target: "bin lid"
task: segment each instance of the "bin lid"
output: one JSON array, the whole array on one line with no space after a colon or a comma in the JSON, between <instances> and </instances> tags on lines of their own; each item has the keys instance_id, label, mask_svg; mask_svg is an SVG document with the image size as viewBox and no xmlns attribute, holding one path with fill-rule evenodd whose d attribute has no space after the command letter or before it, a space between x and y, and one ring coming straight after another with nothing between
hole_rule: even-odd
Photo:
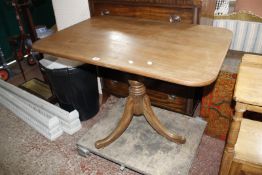
<instances>
[{"instance_id":1,"label":"bin lid","mask_svg":"<svg viewBox=\"0 0 262 175\"><path fill-rule=\"evenodd\" d=\"M52 69L54 69L71 68L76 67L83 64L82 62L71 60L66 59L62 58L55 57L50 55L47 55L45 54L44 58L39 61L40 64L44 67L48 69L54 70Z\"/></svg>"}]
</instances>

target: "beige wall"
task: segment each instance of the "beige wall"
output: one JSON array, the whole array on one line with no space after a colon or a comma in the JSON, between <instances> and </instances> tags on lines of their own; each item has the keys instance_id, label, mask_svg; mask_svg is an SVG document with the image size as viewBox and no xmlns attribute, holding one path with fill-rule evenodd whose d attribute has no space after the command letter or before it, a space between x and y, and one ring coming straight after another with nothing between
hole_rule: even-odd
<instances>
[{"instance_id":1,"label":"beige wall","mask_svg":"<svg viewBox=\"0 0 262 175\"><path fill-rule=\"evenodd\" d=\"M90 18L90 12L89 7L88 0L52 0L53 7L55 15L57 27L58 30L61 30L75 24L87 19Z\"/></svg>"}]
</instances>

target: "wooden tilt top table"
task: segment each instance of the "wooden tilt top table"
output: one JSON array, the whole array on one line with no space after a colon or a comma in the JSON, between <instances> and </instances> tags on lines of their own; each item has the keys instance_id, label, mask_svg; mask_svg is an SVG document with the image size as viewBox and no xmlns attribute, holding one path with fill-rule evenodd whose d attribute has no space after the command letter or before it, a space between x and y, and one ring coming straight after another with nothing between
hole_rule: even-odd
<instances>
[{"instance_id":1,"label":"wooden tilt top table","mask_svg":"<svg viewBox=\"0 0 262 175\"><path fill-rule=\"evenodd\" d=\"M94 17L66 29L58 32L33 44L33 49L40 52L56 56L79 61L86 63L108 68L114 69L138 75L166 81L186 86L197 87L208 85L215 81L223 62L230 44L232 36L231 32L225 29L208 26L170 23L122 17L116 17L104 16L102 17ZM169 132L160 122L152 110L149 98L146 94L146 89L142 81L137 80L129 80L130 87L129 93L123 115L114 131L105 138L96 142L96 148L101 148L106 146L118 138L125 130L131 122L133 115L139 116L143 114L151 126L161 135L171 141L178 143L185 143L185 138Z\"/></svg>"}]
</instances>

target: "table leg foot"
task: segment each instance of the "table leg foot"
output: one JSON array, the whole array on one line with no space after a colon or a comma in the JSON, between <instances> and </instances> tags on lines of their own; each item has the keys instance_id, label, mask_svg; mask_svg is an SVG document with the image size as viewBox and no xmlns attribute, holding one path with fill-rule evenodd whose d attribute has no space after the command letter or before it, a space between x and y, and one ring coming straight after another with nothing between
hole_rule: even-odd
<instances>
[{"instance_id":1,"label":"table leg foot","mask_svg":"<svg viewBox=\"0 0 262 175\"><path fill-rule=\"evenodd\" d=\"M120 137L127 128L129 125L133 117L133 109L134 103L132 97L128 97L127 100L125 107L124 112L120 121L119 122L117 126L112 133L103 139L101 140L96 141L95 146L98 149L105 147L116 140L116 139Z\"/></svg>"},{"instance_id":2,"label":"table leg foot","mask_svg":"<svg viewBox=\"0 0 262 175\"><path fill-rule=\"evenodd\" d=\"M186 141L185 137L179 136L175 134L170 133L166 127L162 125L158 118L155 115L152 109L149 97L146 94L144 97L144 115L147 120L152 127L153 128L161 135L167 139L173 142L180 143L180 144L184 144Z\"/></svg>"}]
</instances>

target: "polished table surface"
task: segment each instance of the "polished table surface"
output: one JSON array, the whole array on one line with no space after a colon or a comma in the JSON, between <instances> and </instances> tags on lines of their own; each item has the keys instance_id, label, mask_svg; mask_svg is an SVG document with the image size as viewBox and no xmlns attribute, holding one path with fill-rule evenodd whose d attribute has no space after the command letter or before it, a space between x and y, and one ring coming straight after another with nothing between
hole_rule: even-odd
<instances>
[{"instance_id":1,"label":"polished table surface","mask_svg":"<svg viewBox=\"0 0 262 175\"><path fill-rule=\"evenodd\" d=\"M77 60L82 62L110 68L166 81L173 83L189 86L204 86L210 84L216 79L228 49L231 41L232 33L225 29L208 26L183 24L178 24L121 17L94 17L64 30L58 32L49 37L40 40L33 44L33 49L45 53L65 58Z\"/></svg>"},{"instance_id":2,"label":"polished table surface","mask_svg":"<svg viewBox=\"0 0 262 175\"><path fill-rule=\"evenodd\" d=\"M210 84L216 79L228 49L232 37L232 33L225 29L196 25L176 24L119 17L95 17L54 34L33 44L33 49L45 53L70 59L76 60L95 65L114 69L139 75L189 86L202 86ZM129 80L129 94L122 117L114 130L108 136L103 139L99 140L95 143L96 148L103 148L115 141L128 127L134 115L139 116L143 115L151 126L161 135L170 141L182 144L186 142L186 138L175 133L171 133L160 121L152 109L150 100L146 92L146 88L141 80Z\"/></svg>"}]
</instances>

